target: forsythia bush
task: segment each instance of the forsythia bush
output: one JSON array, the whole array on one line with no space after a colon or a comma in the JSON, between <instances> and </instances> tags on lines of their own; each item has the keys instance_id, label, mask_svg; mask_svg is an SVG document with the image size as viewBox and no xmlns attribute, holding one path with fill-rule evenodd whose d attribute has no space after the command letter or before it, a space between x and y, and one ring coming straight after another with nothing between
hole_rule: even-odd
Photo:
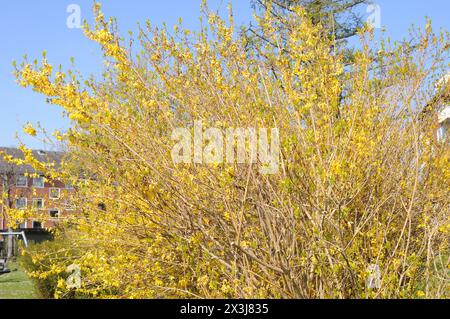
<instances>
[{"instance_id":1,"label":"forsythia bush","mask_svg":"<svg viewBox=\"0 0 450 319\"><path fill-rule=\"evenodd\" d=\"M79 295L106 298L228 298L371 298L444 297L449 292L450 178L450 143L435 141L436 112L443 103L449 87L445 81L438 89L441 94L437 100L434 84L448 68L449 38L447 33L435 34L429 27L411 32L411 42L398 44L386 40L375 42L370 27L360 31L360 48L356 50L351 64L344 64L342 54L328 31L313 24L302 8L296 7L285 17L289 32L279 32L269 10L258 17L259 30L263 37L250 45L248 36L235 30L232 13L225 20L205 7L203 26L199 32L191 32L178 25L171 31L148 24L139 32L139 45L127 44L119 37L115 20L106 20L96 4L96 25L84 27L86 36L100 45L104 53L105 69L101 78L84 79L75 71L55 70L44 57L41 64L24 61L16 70L19 84L44 94L51 104L59 105L73 122L68 132L55 132L54 137L68 149L63 168L51 176L72 180L78 189L76 201L79 212L65 219L60 236L75 253L62 255L36 248L27 253L36 261L45 260L45 266L32 273L36 278L62 274L68 265L77 264L82 269ZM280 140L279 172L275 174L261 174L258 163L175 164L171 156L173 146L172 133L179 126L193 131L194 121L200 121L204 127L229 128L278 128ZM57 297L66 296L70 289L60 279L54 292ZM366 284L375 269L379 269L380 287L371 287Z\"/></svg>"},{"instance_id":2,"label":"forsythia bush","mask_svg":"<svg viewBox=\"0 0 450 319\"><path fill-rule=\"evenodd\" d=\"M76 255L76 251L71 247L69 242L64 237L57 240L44 242L40 244L29 246L19 259L20 264L22 265L28 274L33 280L35 284L36 290L41 298L50 299L56 296L62 298L86 298L90 295L83 295L73 290L65 290L63 293L59 288L65 287L71 273L66 271L67 266L60 262L65 260L69 260ZM56 265L55 260L61 261Z\"/></svg>"}]
</instances>

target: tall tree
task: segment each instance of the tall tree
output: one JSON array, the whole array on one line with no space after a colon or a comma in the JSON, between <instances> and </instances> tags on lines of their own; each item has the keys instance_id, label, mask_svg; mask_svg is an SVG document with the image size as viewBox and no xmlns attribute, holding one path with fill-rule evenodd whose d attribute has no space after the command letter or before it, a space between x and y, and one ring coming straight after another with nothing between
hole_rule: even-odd
<instances>
[{"instance_id":1,"label":"tall tree","mask_svg":"<svg viewBox=\"0 0 450 319\"><path fill-rule=\"evenodd\" d=\"M331 35L334 35L337 41L345 40L355 35L363 25L363 19L358 9L363 4L369 2L366 0L253 0L255 5L265 10L269 8L274 16L283 25L288 28L284 23L284 17L293 12L292 8L299 5L305 8L311 20L315 25L320 24L329 31Z\"/></svg>"},{"instance_id":2,"label":"tall tree","mask_svg":"<svg viewBox=\"0 0 450 319\"><path fill-rule=\"evenodd\" d=\"M333 45L339 48L344 55L346 64L353 62L353 49L347 46L348 40L356 35L360 29L364 26L364 20L361 11L362 5L368 3L368 0L252 0L255 10L260 13L268 12L273 16L277 31L283 40L288 37L286 33L291 32L296 26L299 21L292 22L288 18L295 16L294 9L299 6L303 7L314 25L321 25L328 36L334 38ZM251 43L259 41L257 40L267 41L268 37L261 32L260 28L251 25L248 29L248 33Z\"/></svg>"}]
</instances>

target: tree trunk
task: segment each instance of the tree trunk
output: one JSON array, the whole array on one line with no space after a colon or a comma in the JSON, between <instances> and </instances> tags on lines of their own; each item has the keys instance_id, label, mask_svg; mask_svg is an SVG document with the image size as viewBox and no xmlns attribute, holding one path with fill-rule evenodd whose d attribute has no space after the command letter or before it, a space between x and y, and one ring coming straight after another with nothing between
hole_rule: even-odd
<instances>
[{"instance_id":1,"label":"tree trunk","mask_svg":"<svg viewBox=\"0 0 450 319\"><path fill-rule=\"evenodd\" d=\"M13 243L14 237L11 235L9 235L7 241L7 259L11 259L9 258L13 257ZM12 229L10 228L9 227L8 232L12 232Z\"/></svg>"}]
</instances>

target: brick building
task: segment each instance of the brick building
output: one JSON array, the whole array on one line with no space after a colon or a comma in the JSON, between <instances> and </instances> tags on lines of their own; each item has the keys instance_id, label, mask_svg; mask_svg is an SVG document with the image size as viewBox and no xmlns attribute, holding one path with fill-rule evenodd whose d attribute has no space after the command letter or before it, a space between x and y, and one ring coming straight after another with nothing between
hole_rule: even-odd
<instances>
[{"instance_id":1,"label":"brick building","mask_svg":"<svg viewBox=\"0 0 450 319\"><path fill-rule=\"evenodd\" d=\"M74 211L74 207L71 201L71 195L76 190L67 182L51 180L45 176L40 172L36 172L32 167L24 165L20 166L6 162L0 154L0 175L1 179L0 188L0 194L3 194L3 200L0 200L0 231L4 231L8 228L7 221L8 217L6 213L7 208L24 209L36 211L36 216L45 217L38 219L29 219L18 225L17 230L41 230L45 228L51 228L55 226L60 218ZM42 162L54 162L57 168L60 164L64 154L60 152L33 151L35 158ZM23 154L19 149L13 148L0 148L0 152L6 153L14 158L23 159ZM45 219L44 225L40 220Z\"/></svg>"}]
</instances>

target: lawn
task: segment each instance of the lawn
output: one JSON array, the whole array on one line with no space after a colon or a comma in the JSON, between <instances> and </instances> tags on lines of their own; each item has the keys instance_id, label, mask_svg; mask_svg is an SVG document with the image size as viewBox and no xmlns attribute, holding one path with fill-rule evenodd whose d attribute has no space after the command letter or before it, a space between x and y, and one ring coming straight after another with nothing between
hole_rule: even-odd
<instances>
[{"instance_id":1,"label":"lawn","mask_svg":"<svg viewBox=\"0 0 450 319\"><path fill-rule=\"evenodd\" d=\"M0 275L0 299L36 299L37 297L32 281L31 281L17 263L13 262L9 262L7 266L12 272L8 274Z\"/></svg>"}]
</instances>

